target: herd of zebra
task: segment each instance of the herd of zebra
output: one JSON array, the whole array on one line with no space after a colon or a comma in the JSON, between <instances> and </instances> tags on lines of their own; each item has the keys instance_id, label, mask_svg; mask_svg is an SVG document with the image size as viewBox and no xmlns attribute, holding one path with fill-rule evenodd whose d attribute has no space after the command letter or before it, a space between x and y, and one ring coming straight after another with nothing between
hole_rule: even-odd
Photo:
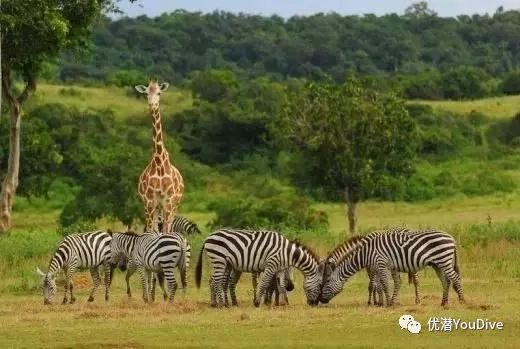
<instances>
[{"instance_id":1,"label":"herd of zebra","mask_svg":"<svg viewBox=\"0 0 520 349\"><path fill-rule=\"evenodd\" d=\"M349 278L362 269L367 270L369 280L368 291L368 305L391 305L397 303L401 281L400 272L406 272L415 287L416 303L420 302L417 271L431 265L441 282L443 290L441 306L447 304L450 285L455 289L460 302L464 302L464 298L457 258L456 242L450 234L437 230L412 230L405 228L395 228L350 238L332 250L323 260L312 249L277 232L227 229L219 229L205 238L202 244L195 272L196 285L200 288L202 276L203 256L206 255L212 267L210 282L211 307L229 306L229 297L232 305L238 305L235 291L237 283L242 273L252 273L254 306L259 306L262 301L269 305L275 295L275 304L288 303L287 293L294 288L292 270L297 268L304 276L303 288L309 305L327 303L341 291ZM63 303L75 303L72 277L77 268L90 268L93 284L88 301L93 301L95 292L101 282L99 269L104 268L105 298L108 302L113 272L116 267L126 272L127 295L131 296L129 279L136 270L141 278L144 302L154 301L157 280L162 289L164 299L173 302L177 287L174 270L179 269L183 291L187 285L187 271L190 263L191 251L187 236L200 233L197 225L183 217L177 216L171 226L170 234L150 233L137 234L132 232L116 233L105 231L73 234L64 238L51 259L47 273L37 270L42 277L43 304L50 304L56 291L56 274L62 269L66 276ZM393 279L393 293L390 289L390 279Z\"/></svg>"}]
</instances>

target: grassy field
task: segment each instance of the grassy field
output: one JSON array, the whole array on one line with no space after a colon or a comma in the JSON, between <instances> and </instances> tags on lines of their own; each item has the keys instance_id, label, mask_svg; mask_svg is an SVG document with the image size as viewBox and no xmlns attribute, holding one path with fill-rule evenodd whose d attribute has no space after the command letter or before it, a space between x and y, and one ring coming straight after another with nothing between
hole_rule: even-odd
<instances>
[{"instance_id":1,"label":"grassy field","mask_svg":"<svg viewBox=\"0 0 520 349\"><path fill-rule=\"evenodd\" d=\"M250 278L246 275L241 280L238 291L241 304L238 308L216 310L208 306L208 268L206 264L202 288L197 291L191 278L187 294L178 293L175 304L171 305L160 302L145 306L141 301L137 277L133 278L134 299L128 300L124 291L122 273L116 274L109 304L103 301L101 287L94 303L86 302L90 279L88 273L77 273L75 280L78 302L73 305L60 306L61 290L56 295L56 305L43 306L38 284L39 278L34 271L35 266L46 268L51 252L60 238L49 223L35 227L39 217L26 208L25 217L18 213L15 220L25 220L26 226L0 238L0 275L3 281L0 287L0 348L24 348L28 347L51 348L151 348L174 347L234 348L307 347L325 348L354 347L437 347L450 346L474 348L496 347L515 348L520 346L520 316L517 310L520 306L520 224L518 195L454 200L444 204L433 202L418 204L368 202L360 208L362 228L407 222L411 225L443 226L454 233L461 245L460 254L461 268L467 304L459 305L450 291L450 306L445 309L440 307L441 286L431 270L420 271L423 304L414 305L412 287L403 284L400 305L389 308L370 308L365 305L367 280L364 272L356 275L343 292L329 304L313 308L306 305L301 286L301 277L296 273L296 289L290 296L290 306L253 308L251 304ZM429 317L451 317L471 322L479 318L504 322L503 331L482 331L428 332L427 323ZM342 237L343 218L341 205L322 205L329 213L332 223L331 236L305 235L301 239L316 247L321 256ZM402 314L411 314L424 326L421 334L413 335L399 328L397 321ZM207 213L186 213L202 225L212 217ZM201 238L197 237L192 243L194 252L192 263L196 261ZM494 217L490 226L485 222L488 214ZM476 230L471 223L482 222Z\"/></svg>"},{"instance_id":2,"label":"grassy field","mask_svg":"<svg viewBox=\"0 0 520 349\"><path fill-rule=\"evenodd\" d=\"M520 111L520 95L508 96L465 101L451 101L447 100L443 101L418 101L418 103L431 105L435 109L440 109L445 110L459 114L466 114L472 111L476 111L495 118L510 118Z\"/></svg>"},{"instance_id":3,"label":"grassy field","mask_svg":"<svg viewBox=\"0 0 520 349\"><path fill-rule=\"evenodd\" d=\"M65 105L77 107L80 110L89 108L96 109L109 109L113 110L116 116L122 118L134 115L137 113L148 113L147 104L145 99L136 98L130 89L124 89L112 86L94 87L69 86L46 84L38 84L37 92L30 100L28 107L45 103L60 103ZM170 90L161 97L161 106L163 113L170 113L180 111L191 106L192 101L191 96L188 92L179 90L170 86Z\"/></svg>"}]
</instances>

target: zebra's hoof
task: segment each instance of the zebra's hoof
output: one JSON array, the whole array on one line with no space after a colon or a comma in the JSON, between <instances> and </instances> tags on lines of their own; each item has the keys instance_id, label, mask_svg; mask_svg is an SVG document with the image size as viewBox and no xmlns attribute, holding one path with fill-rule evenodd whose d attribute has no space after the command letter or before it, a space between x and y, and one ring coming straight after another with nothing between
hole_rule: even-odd
<instances>
[{"instance_id":1,"label":"zebra's hoof","mask_svg":"<svg viewBox=\"0 0 520 349\"><path fill-rule=\"evenodd\" d=\"M260 305L260 301L255 300L254 302L254 306L258 308Z\"/></svg>"},{"instance_id":2,"label":"zebra's hoof","mask_svg":"<svg viewBox=\"0 0 520 349\"><path fill-rule=\"evenodd\" d=\"M91 295L88 299L88 302L93 302L94 301L94 297L92 296Z\"/></svg>"},{"instance_id":3,"label":"zebra's hoof","mask_svg":"<svg viewBox=\"0 0 520 349\"><path fill-rule=\"evenodd\" d=\"M63 305L67 304L68 301L66 297L64 298L63 299L62 303Z\"/></svg>"},{"instance_id":4,"label":"zebra's hoof","mask_svg":"<svg viewBox=\"0 0 520 349\"><path fill-rule=\"evenodd\" d=\"M107 294L105 297L105 301L109 302L107 301L109 301L109 297Z\"/></svg>"},{"instance_id":5,"label":"zebra's hoof","mask_svg":"<svg viewBox=\"0 0 520 349\"><path fill-rule=\"evenodd\" d=\"M74 304L76 300L75 297L71 297L70 302L70 304Z\"/></svg>"}]
</instances>

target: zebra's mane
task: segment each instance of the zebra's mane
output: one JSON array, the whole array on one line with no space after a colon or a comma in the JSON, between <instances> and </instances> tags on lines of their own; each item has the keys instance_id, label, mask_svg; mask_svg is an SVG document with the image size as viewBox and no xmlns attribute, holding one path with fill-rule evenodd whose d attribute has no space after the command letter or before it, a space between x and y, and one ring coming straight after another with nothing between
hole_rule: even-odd
<instances>
[{"instance_id":1,"label":"zebra's mane","mask_svg":"<svg viewBox=\"0 0 520 349\"><path fill-rule=\"evenodd\" d=\"M291 243L301 248L309 254L316 262L317 263L319 263L320 260L318 255L313 249L308 246L304 245L301 241L294 239L296 240L290 240L290 244Z\"/></svg>"},{"instance_id":2,"label":"zebra's mane","mask_svg":"<svg viewBox=\"0 0 520 349\"><path fill-rule=\"evenodd\" d=\"M349 250L350 250L349 246L350 247L359 243L360 243L363 238L364 237L360 235L356 235L346 240L338 245L332 250L329 253L326 260L329 260L329 258L332 258L336 251L340 250L345 247Z\"/></svg>"}]
</instances>

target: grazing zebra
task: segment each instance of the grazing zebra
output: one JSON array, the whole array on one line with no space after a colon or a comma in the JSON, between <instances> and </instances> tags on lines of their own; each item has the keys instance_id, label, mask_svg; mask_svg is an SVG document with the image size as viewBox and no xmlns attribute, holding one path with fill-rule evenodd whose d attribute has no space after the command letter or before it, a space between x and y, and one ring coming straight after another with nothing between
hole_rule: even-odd
<instances>
[{"instance_id":1,"label":"grazing zebra","mask_svg":"<svg viewBox=\"0 0 520 349\"><path fill-rule=\"evenodd\" d=\"M329 271L335 267L343 258L345 256L349 254L354 250L360 247L362 238L361 236L354 236L335 247L321 263L325 264L325 270ZM368 293L368 306L372 305L372 300L374 305L383 305L383 295L382 288L376 276L375 271L371 266L367 266L366 270L369 278ZM415 302L420 304L420 300L418 274L409 272L408 277L409 283L413 283L415 288ZM401 233L412 233L412 231L406 228L395 228L379 232L388 233L392 232ZM376 294L380 297L376 301Z\"/></svg>"},{"instance_id":2,"label":"grazing zebra","mask_svg":"<svg viewBox=\"0 0 520 349\"><path fill-rule=\"evenodd\" d=\"M304 288L309 305L317 305L323 273L318 264L320 259L308 248L295 241L291 241L278 233L271 231L256 231L221 229L209 235L204 241L200 252L196 270L196 285L200 288L202 273L202 255L205 250L213 268L213 272L210 283L211 295L211 305L219 307L224 304L224 294L231 270L242 272L263 272L263 276L257 293L255 293L254 304L258 307L265 294L268 287L277 272L292 266L300 270L304 276ZM285 287L285 279L281 279L281 288Z\"/></svg>"},{"instance_id":3,"label":"grazing zebra","mask_svg":"<svg viewBox=\"0 0 520 349\"><path fill-rule=\"evenodd\" d=\"M150 301L150 293L149 284L151 280L151 272L157 273L160 280L160 287L165 288L161 278L165 278L169 291L169 299L172 303L177 287L173 269L178 266L181 276L181 282L184 289L186 285L187 245L185 237L177 232L171 235L153 234L136 234L132 232L114 233L111 247L113 264L123 259L128 260L128 268L125 279L127 286L127 295L131 296L129 280L132 274L137 270L140 274L143 290L143 299L146 303Z\"/></svg>"},{"instance_id":4,"label":"grazing zebra","mask_svg":"<svg viewBox=\"0 0 520 349\"><path fill-rule=\"evenodd\" d=\"M170 228L170 232L177 232L182 234L186 236L191 235L197 234L201 235L201 232L197 225L192 221L187 218L182 216L176 215L172 223ZM162 231L162 215L157 216L158 224L158 232Z\"/></svg>"},{"instance_id":5,"label":"grazing zebra","mask_svg":"<svg viewBox=\"0 0 520 349\"><path fill-rule=\"evenodd\" d=\"M410 234L399 232L392 232L388 233L378 232L369 235L361 240L362 245L350 254L345 256L326 278L320 297L321 303L327 303L342 290L346 281L358 271L369 266L376 267L376 273L383 287L388 305L392 304L388 290L390 273L394 279L394 296L398 293L400 285L399 280L394 277L397 272L410 272L414 273L426 266L433 266L443 286L443 296L441 305L447 305L450 281L458 295L460 302L464 302L463 290L457 260L456 242L451 235L445 232L434 230L421 231Z\"/></svg>"},{"instance_id":6,"label":"grazing zebra","mask_svg":"<svg viewBox=\"0 0 520 349\"><path fill-rule=\"evenodd\" d=\"M105 293L105 300L108 301L109 297L109 290L111 278L110 251L110 246L112 238L111 234L104 231L96 231L94 232L72 234L65 237L58 247L49 264L47 273L43 273L38 267L36 272L43 277L42 282L42 288L44 299L44 304L51 304L56 288L55 277L56 273L63 269L66 275L64 299L63 297L62 305L67 303L67 292L70 292L70 304L74 303L76 299L73 294L73 282L72 277L77 268L89 268L93 282L93 286L88 299L89 303L94 300L94 293L101 282L99 272L99 267L103 266L104 271Z\"/></svg>"},{"instance_id":7,"label":"grazing zebra","mask_svg":"<svg viewBox=\"0 0 520 349\"><path fill-rule=\"evenodd\" d=\"M287 268L277 272L275 278L272 279L266 290L264 304L268 305L272 303L272 296L275 295L275 305L277 306L280 304L279 299L282 295L285 304L288 304L288 300L287 291L291 292L294 288L292 273L292 268ZM225 303L228 307L228 301L227 288L229 291L232 305L238 306L236 295L236 286L243 272L232 270L229 277L229 283L226 288L225 295ZM252 273L252 279L253 293L256 295L259 273ZM285 283L285 287L283 290L280 286Z\"/></svg>"}]
</instances>

